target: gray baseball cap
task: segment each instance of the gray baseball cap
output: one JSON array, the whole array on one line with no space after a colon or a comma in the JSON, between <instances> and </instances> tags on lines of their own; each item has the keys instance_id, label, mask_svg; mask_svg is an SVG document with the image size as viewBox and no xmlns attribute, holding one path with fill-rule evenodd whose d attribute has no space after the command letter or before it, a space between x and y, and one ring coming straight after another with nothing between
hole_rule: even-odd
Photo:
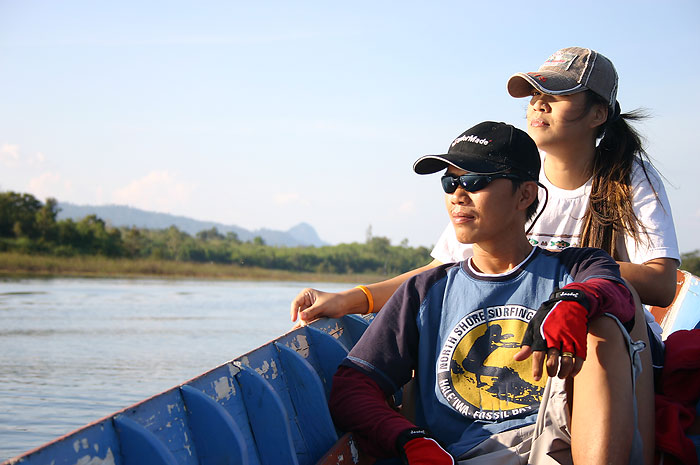
<instances>
[{"instance_id":1,"label":"gray baseball cap","mask_svg":"<svg viewBox=\"0 0 700 465\"><path fill-rule=\"evenodd\" d=\"M591 49L576 47L570 47L559 50L549 57L537 72L517 73L510 77L507 84L507 88L510 95L517 98L529 96L533 87L545 94L558 95L570 95L589 89L603 98L611 109L616 110L616 98L618 86L618 75L611 61L601 54Z\"/></svg>"}]
</instances>

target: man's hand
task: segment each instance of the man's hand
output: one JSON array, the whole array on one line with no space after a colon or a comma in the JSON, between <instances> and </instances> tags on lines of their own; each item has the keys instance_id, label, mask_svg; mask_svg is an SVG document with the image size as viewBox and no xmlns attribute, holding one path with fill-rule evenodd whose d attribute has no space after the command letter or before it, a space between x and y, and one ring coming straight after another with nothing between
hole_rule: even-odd
<instances>
[{"instance_id":1,"label":"man's hand","mask_svg":"<svg viewBox=\"0 0 700 465\"><path fill-rule=\"evenodd\" d=\"M545 352L547 357L546 363L547 373L550 377L557 376L562 379L568 376L573 377L579 373L586 357L586 345L589 310L588 299L583 291L576 289L565 289L554 291L549 299L542 304L528 325L521 345L522 349L514 356L515 360L522 361L533 355L533 375L536 380L541 379Z\"/></svg>"},{"instance_id":2,"label":"man's hand","mask_svg":"<svg viewBox=\"0 0 700 465\"><path fill-rule=\"evenodd\" d=\"M428 436L425 430L416 428L412 428L402 432L397 439L397 447L405 463L409 465L455 465L455 460L436 440Z\"/></svg>"}]
</instances>

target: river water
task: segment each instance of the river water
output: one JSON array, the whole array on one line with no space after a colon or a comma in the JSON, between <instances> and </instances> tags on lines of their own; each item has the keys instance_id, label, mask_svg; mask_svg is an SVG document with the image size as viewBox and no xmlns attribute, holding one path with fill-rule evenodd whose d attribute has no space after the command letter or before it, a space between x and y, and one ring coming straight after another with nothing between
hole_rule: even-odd
<instances>
[{"instance_id":1,"label":"river water","mask_svg":"<svg viewBox=\"0 0 700 465\"><path fill-rule=\"evenodd\" d=\"M40 445L79 427L183 382L272 340L290 329L289 302L307 283L185 280L61 279L0 280L0 462ZM349 284L314 283L314 287L329 291L348 289Z\"/></svg>"}]
</instances>

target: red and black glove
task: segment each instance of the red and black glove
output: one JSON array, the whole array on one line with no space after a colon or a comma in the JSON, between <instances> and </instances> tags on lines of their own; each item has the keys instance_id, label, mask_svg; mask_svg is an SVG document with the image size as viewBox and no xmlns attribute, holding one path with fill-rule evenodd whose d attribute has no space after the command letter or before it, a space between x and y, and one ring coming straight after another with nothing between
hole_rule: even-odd
<instances>
[{"instance_id":1,"label":"red and black glove","mask_svg":"<svg viewBox=\"0 0 700 465\"><path fill-rule=\"evenodd\" d=\"M552 348L557 350L562 354L570 354L585 360L587 347L586 343L590 305L585 293L578 289L565 289L556 289L551 295L549 299L542 304L529 323L522 341L521 346L530 346L533 351L545 351Z\"/></svg>"},{"instance_id":2,"label":"red and black glove","mask_svg":"<svg viewBox=\"0 0 700 465\"><path fill-rule=\"evenodd\" d=\"M411 428L401 432L396 440L397 448L405 464L412 465L455 465L456 463L453 457L434 439L428 436L425 430L417 428Z\"/></svg>"}]
</instances>

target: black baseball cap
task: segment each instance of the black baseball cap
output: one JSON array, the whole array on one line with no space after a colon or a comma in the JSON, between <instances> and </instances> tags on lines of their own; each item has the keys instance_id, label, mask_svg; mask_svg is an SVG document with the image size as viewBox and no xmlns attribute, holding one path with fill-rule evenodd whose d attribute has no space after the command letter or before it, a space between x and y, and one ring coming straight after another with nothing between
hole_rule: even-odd
<instances>
[{"instance_id":1,"label":"black baseball cap","mask_svg":"<svg viewBox=\"0 0 700 465\"><path fill-rule=\"evenodd\" d=\"M413 166L414 171L419 174L430 174L443 170L450 165L469 172L480 174L490 174L506 172L520 173L525 179L537 181L539 176L541 162L538 150L535 143L527 133L511 125L501 122L486 121L478 124L464 132L453 141L446 154L438 155L426 155L418 159Z\"/></svg>"}]
</instances>

